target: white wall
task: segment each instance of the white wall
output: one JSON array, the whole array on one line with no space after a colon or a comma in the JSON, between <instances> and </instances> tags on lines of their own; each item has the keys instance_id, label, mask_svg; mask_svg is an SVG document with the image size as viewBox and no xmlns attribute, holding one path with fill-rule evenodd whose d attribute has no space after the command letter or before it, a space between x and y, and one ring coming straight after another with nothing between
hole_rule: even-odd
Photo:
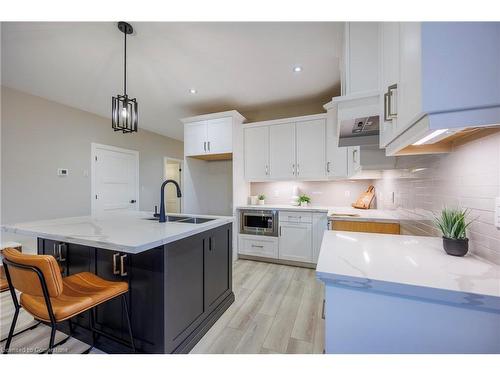
<instances>
[{"instance_id":1,"label":"white wall","mask_svg":"<svg viewBox=\"0 0 500 375\"><path fill-rule=\"evenodd\" d=\"M164 157L183 158L183 142L140 129L138 133L130 134L115 133L111 127L111 120L93 114L4 87L2 87L1 140L2 169L1 174L1 223L9 223L90 214L90 187L91 143L95 142L139 151L140 169L140 210L153 210L155 204L159 204L160 186L163 176ZM56 175L57 168L69 168L69 176L61 178Z\"/></svg>"},{"instance_id":2,"label":"white wall","mask_svg":"<svg viewBox=\"0 0 500 375\"><path fill-rule=\"evenodd\" d=\"M188 157L184 161L184 196L183 201L184 205L183 209L183 213L196 214L223 215L232 216L232 191L233 187L232 170L232 160L216 161L206 161Z\"/></svg>"}]
</instances>

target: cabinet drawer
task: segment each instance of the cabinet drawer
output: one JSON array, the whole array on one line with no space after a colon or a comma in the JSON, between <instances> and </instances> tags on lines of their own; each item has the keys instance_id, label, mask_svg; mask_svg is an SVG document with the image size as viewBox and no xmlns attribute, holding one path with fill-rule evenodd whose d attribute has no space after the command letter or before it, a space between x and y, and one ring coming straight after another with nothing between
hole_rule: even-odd
<instances>
[{"instance_id":1,"label":"cabinet drawer","mask_svg":"<svg viewBox=\"0 0 500 375\"><path fill-rule=\"evenodd\" d=\"M282 222L303 223L312 223L312 213L310 212L296 211L280 211L279 214L279 221Z\"/></svg>"},{"instance_id":2,"label":"cabinet drawer","mask_svg":"<svg viewBox=\"0 0 500 375\"><path fill-rule=\"evenodd\" d=\"M272 258L278 258L278 243L277 238L267 238L261 239L262 236L240 235L239 238L239 253L249 255Z\"/></svg>"}]
</instances>

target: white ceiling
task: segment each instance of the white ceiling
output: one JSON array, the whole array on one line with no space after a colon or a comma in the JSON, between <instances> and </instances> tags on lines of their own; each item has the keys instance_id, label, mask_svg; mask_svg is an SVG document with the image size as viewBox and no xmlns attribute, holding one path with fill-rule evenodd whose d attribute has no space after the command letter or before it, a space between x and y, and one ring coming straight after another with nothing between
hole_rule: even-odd
<instances>
[{"instance_id":1,"label":"white ceiling","mask_svg":"<svg viewBox=\"0 0 500 375\"><path fill-rule=\"evenodd\" d=\"M174 23L132 22L135 32L127 41L128 57L128 94L137 98L139 105L139 127L178 139L184 138L180 118L210 111L234 109L244 112L258 109L271 103L296 103L335 93L339 86L339 67L341 24L331 22L317 23ZM114 23L59 23L51 22L27 23L2 23L2 84L26 92L110 118L111 96L123 92L123 36ZM293 65L302 65L303 71L297 74L293 72ZM189 88L196 88L198 92L195 96L189 93Z\"/></svg>"}]
</instances>

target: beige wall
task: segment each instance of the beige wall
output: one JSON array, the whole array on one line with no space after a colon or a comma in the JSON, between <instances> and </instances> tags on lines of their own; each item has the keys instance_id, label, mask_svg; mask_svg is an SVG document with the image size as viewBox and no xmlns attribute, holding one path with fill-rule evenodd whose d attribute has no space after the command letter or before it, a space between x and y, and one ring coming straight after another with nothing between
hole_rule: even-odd
<instances>
[{"instance_id":1,"label":"beige wall","mask_svg":"<svg viewBox=\"0 0 500 375\"><path fill-rule=\"evenodd\" d=\"M152 210L159 200L160 185L163 178L163 156L183 159L183 142L143 130L133 134L115 133L111 128L111 120L106 118L4 87L1 88L1 199L1 222L5 223L90 214L90 191L91 143L95 142L139 151L140 169L140 210ZM69 168L68 177L57 177L57 168Z\"/></svg>"}]
</instances>

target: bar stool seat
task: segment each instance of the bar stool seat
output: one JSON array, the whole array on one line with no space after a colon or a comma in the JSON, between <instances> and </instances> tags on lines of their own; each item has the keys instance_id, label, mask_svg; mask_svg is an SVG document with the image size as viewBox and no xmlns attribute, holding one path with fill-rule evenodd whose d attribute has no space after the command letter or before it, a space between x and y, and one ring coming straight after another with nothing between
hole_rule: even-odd
<instances>
[{"instance_id":1,"label":"bar stool seat","mask_svg":"<svg viewBox=\"0 0 500 375\"><path fill-rule=\"evenodd\" d=\"M127 292L129 285L125 282L117 282L105 280L92 273L87 272L83 272L62 278L63 286L62 293L57 297L50 298L55 319L58 322L68 319L92 308L100 304ZM20 297L20 304L30 313L36 318L43 321L50 322L50 319L44 297L31 295L22 293Z\"/></svg>"}]
</instances>

